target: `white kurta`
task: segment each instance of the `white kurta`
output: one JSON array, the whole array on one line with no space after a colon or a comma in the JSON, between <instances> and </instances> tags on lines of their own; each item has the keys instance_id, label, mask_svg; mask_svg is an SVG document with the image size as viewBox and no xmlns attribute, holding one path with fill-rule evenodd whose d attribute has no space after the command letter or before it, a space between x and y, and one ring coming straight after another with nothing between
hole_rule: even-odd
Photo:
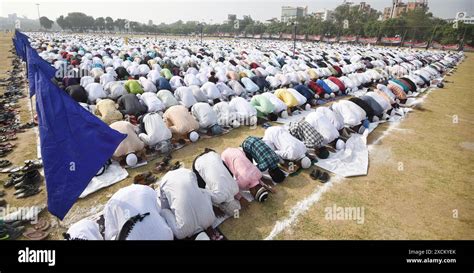
<instances>
[{"instance_id":1,"label":"white kurta","mask_svg":"<svg viewBox=\"0 0 474 273\"><path fill-rule=\"evenodd\" d=\"M139 80L140 83L143 88L144 92L149 92L156 93L157 91L157 89L154 83L150 80L144 77L140 77Z\"/></svg>"},{"instance_id":2,"label":"white kurta","mask_svg":"<svg viewBox=\"0 0 474 273\"><path fill-rule=\"evenodd\" d=\"M235 97L229 102L229 106L234 110L237 115L238 119L244 119L252 117L257 115L257 111L248 101L243 98L239 97Z\"/></svg>"},{"instance_id":3,"label":"white kurta","mask_svg":"<svg viewBox=\"0 0 474 273\"><path fill-rule=\"evenodd\" d=\"M223 162L219 154L211 151L200 156L196 159L194 167L206 184L206 190L208 190L210 194L212 202L222 208L224 212L229 215L233 215L235 209L241 209L234 197L239 192L239 188L237 183L223 163Z\"/></svg>"},{"instance_id":4,"label":"white kurta","mask_svg":"<svg viewBox=\"0 0 474 273\"><path fill-rule=\"evenodd\" d=\"M71 237L71 238L75 238L87 240L104 240L104 239L100 233L99 229L99 225L94 221L87 219L82 219L70 226L67 232Z\"/></svg>"},{"instance_id":5,"label":"white kurta","mask_svg":"<svg viewBox=\"0 0 474 273\"><path fill-rule=\"evenodd\" d=\"M199 86L201 83L199 79L193 74L188 74L184 76L184 81L187 86L195 85Z\"/></svg>"},{"instance_id":6,"label":"white kurta","mask_svg":"<svg viewBox=\"0 0 474 273\"><path fill-rule=\"evenodd\" d=\"M241 79L241 81L247 91L251 93L255 93L255 92L259 91L259 87L249 78L247 77L245 77Z\"/></svg>"},{"instance_id":7,"label":"white kurta","mask_svg":"<svg viewBox=\"0 0 474 273\"><path fill-rule=\"evenodd\" d=\"M98 98L106 98L107 96L101 84L97 83L89 83L85 88L88 94L88 98L89 102L94 103L95 103Z\"/></svg>"},{"instance_id":8,"label":"white kurta","mask_svg":"<svg viewBox=\"0 0 474 273\"><path fill-rule=\"evenodd\" d=\"M91 83L94 83L94 78L91 76L86 76L82 77L80 81L80 85L85 88L86 87Z\"/></svg>"},{"instance_id":9,"label":"white kurta","mask_svg":"<svg viewBox=\"0 0 474 273\"><path fill-rule=\"evenodd\" d=\"M174 94L177 100L187 108L191 107L192 106L197 103L192 91L189 87L185 87L181 86L183 87L179 87L175 90Z\"/></svg>"},{"instance_id":10,"label":"white kurta","mask_svg":"<svg viewBox=\"0 0 474 273\"><path fill-rule=\"evenodd\" d=\"M227 84L231 87L236 95L239 96L246 93L246 91L245 89L238 81L234 80L230 80Z\"/></svg>"},{"instance_id":11,"label":"white kurta","mask_svg":"<svg viewBox=\"0 0 474 273\"><path fill-rule=\"evenodd\" d=\"M306 116L305 119L311 126L315 128L317 132L321 134L324 138L323 145L325 145L333 141L337 138L339 137L339 133L337 129L336 128L327 117L322 114L322 112L312 112Z\"/></svg>"},{"instance_id":12,"label":"white kurta","mask_svg":"<svg viewBox=\"0 0 474 273\"><path fill-rule=\"evenodd\" d=\"M218 123L219 125L224 126L229 126L231 125L233 121L237 119L236 114L231 108L227 102L219 102L213 106L213 108L217 115Z\"/></svg>"},{"instance_id":13,"label":"white kurta","mask_svg":"<svg viewBox=\"0 0 474 273\"><path fill-rule=\"evenodd\" d=\"M304 143L294 137L282 126L271 126L265 130L263 141L268 145L273 148L278 155L283 159L292 161L301 159L306 155L307 149Z\"/></svg>"},{"instance_id":14,"label":"white kurta","mask_svg":"<svg viewBox=\"0 0 474 273\"><path fill-rule=\"evenodd\" d=\"M112 82L108 82L104 87L104 89L108 95L108 98L115 100L119 98L121 96L127 93L127 92L124 86L125 81L114 81Z\"/></svg>"},{"instance_id":15,"label":"white kurta","mask_svg":"<svg viewBox=\"0 0 474 273\"><path fill-rule=\"evenodd\" d=\"M202 85L201 89L206 95L209 100L212 100L217 99L221 97L221 94L219 90L214 83L210 82L206 82L206 83Z\"/></svg>"},{"instance_id":16,"label":"white kurta","mask_svg":"<svg viewBox=\"0 0 474 273\"><path fill-rule=\"evenodd\" d=\"M214 110L208 103L200 102L195 104L191 107L191 112L198 122L199 122L200 128L209 128L214 125L217 124L218 120L217 114Z\"/></svg>"},{"instance_id":17,"label":"white kurta","mask_svg":"<svg viewBox=\"0 0 474 273\"><path fill-rule=\"evenodd\" d=\"M222 82L220 82L216 84L216 86L219 90L221 94L221 96L226 98L230 96L235 95L235 93L233 89L232 89L224 83Z\"/></svg>"},{"instance_id":18,"label":"white kurta","mask_svg":"<svg viewBox=\"0 0 474 273\"><path fill-rule=\"evenodd\" d=\"M197 102L208 102L208 99L206 95L201 89L199 86L195 85L192 85L188 87L192 90L193 95L195 98Z\"/></svg>"},{"instance_id":19,"label":"white kurta","mask_svg":"<svg viewBox=\"0 0 474 273\"><path fill-rule=\"evenodd\" d=\"M391 109L392 108L389 102L390 101L388 101L380 95L374 92L368 92L364 95L371 97L386 111Z\"/></svg>"},{"instance_id":20,"label":"white kurta","mask_svg":"<svg viewBox=\"0 0 474 273\"><path fill-rule=\"evenodd\" d=\"M114 194L107 203L104 209L105 229L105 240L114 240L119 233L124 223L132 217L138 214L151 213L147 216L141 221L137 223L134 227L128 238L130 240L173 240L173 233L160 214L161 209L158 203L156 193L150 186L138 185L134 184L121 189Z\"/></svg>"},{"instance_id":21,"label":"white kurta","mask_svg":"<svg viewBox=\"0 0 474 273\"><path fill-rule=\"evenodd\" d=\"M172 106L178 105L179 103L173 94L168 90L160 90L159 92L158 90L157 96L164 104L166 109Z\"/></svg>"},{"instance_id":22,"label":"white kurta","mask_svg":"<svg viewBox=\"0 0 474 273\"><path fill-rule=\"evenodd\" d=\"M165 109L165 105L159 99L155 93L150 92L146 92L142 94L141 93L140 98L147 107L148 108L148 112L157 112L162 111Z\"/></svg>"},{"instance_id":23,"label":"white kurta","mask_svg":"<svg viewBox=\"0 0 474 273\"><path fill-rule=\"evenodd\" d=\"M183 86L182 79L181 77L177 76L173 76L169 81L170 85L172 89L172 90L176 90L179 87Z\"/></svg>"},{"instance_id":24,"label":"white kurta","mask_svg":"<svg viewBox=\"0 0 474 273\"><path fill-rule=\"evenodd\" d=\"M287 109L287 105L273 94L269 92L265 92L261 94L261 95L266 97L274 106L274 113L278 114L279 113Z\"/></svg>"},{"instance_id":25,"label":"white kurta","mask_svg":"<svg viewBox=\"0 0 474 273\"><path fill-rule=\"evenodd\" d=\"M155 84L159 83L158 82L159 77L160 79L160 72L157 70L152 70L148 73L147 78L150 80Z\"/></svg>"},{"instance_id":26,"label":"white kurta","mask_svg":"<svg viewBox=\"0 0 474 273\"><path fill-rule=\"evenodd\" d=\"M332 111L332 110L327 107L321 107L321 106L316 108L316 112L319 113L329 119L329 120L334 126L337 130L341 130L344 126L344 120L342 116L337 112Z\"/></svg>"},{"instance_id":27,"label":"white kurta","mask_svg":"<svg viewBox=\"0 0 474 273\"><path fill-rule=\"evenodd\" d=\"M158 144L159 142L171 139L172 135L170 131L159 114L155 113L151 113L144 116L143 120L146 133L139 133L139 137L146 145L151 146Z\"/></svg>"},{"instance_id":28,"label":"white kurta","mask_svg":"<svg viewBox=\"0 0 474 273\"><path fill-rule=\"evenodd\" d=\"M360 107L356 104L350 101L345 100L341 100L331 105L334 112L338 113L342 116L344 120L344 124L351 127L354 126L361 124L361 121L365 119L366 115L366 112Z\"/></svg>"},{"instance_id":29,"label":"white kurta","mask_svg":"<svg viewBox=\"0 0 474 273\"><path fill-rule=\"evenodd\" d=\"M162 205L162 209L161 213L170 227L176 237L180 239L191 236L211 226L215 220L215 215L213 211L211 197L208 191L198 187L196 176L192 171L188 169L181 168L176 170L167 172L160 181L160 198Z\"/></svg>"},{"instance_id":30,"label":"white kurta","mask_svg":"<svg viewBox=\"0 0 474 273\"><path fill-rule=\"evenodd\" d=\"M287 91L291 93L297 100L298 101L298 105L300 105L300 106L306 103L307 101L306 97L305 97L297 91L296 90L292 88L288 88Z\"/></svg>"},{"instance_id":31,"label":"white kurta","mask_svg":"<svg viewBox=\"0 0 474 273\"><path fill-rule=\"evenodd\" d=\"M115 77L111 74L107 73L100 76L100 84L104 86L109 82L111 82L115 81Z\"/></svg>"}]
</instances>

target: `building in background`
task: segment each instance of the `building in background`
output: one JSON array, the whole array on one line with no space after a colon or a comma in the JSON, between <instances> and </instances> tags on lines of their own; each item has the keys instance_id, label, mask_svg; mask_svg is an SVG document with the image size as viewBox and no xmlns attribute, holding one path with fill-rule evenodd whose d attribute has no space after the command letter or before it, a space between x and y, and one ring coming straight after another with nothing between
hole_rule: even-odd
<instances>
[{"instance_id":1,"label":"building in background","mask_svg":"<svg viewBox=\"0 0 474 273\"><path fill-rule=\"evenodd\" d=\"M359 11L365 12L369 13L373 11L373 10L369 3L368 5L366 2L360 2L359 5Z\"/></svg>"},{"instance_id":2,"label":"building in background","mask_svg":"<svg viewBox=\"0 0 474 273\"><path fill-rule=\"evenodd\" d=\"M325 9L321 11L317 11L312 14L314 17L323 21L332 21L334 19L333 15L333 11Z\"/></svg>"},{"instance_id":3,"label":"building in background","mask_svg":"<svg viewBox=\"0 0 474 273\"><path fill-rule=\"evenodd\" d=\"M270 24L278 22L278 18L274 17L270 19L269 19L264 22L263 23L267 25Z\"/></svg>"},{"instance_id":4,"label":"building in background","mask_svg":"<svg viewBox=\"0 0 474 273\"><path fill-rule=\"evenodd\" d=\"M412 11L418 9L427 9L428 7L428 0L418 0L410 1L406 3L401 0L393 0L392 5L392 7L386 7L383 12L383 20L391 19L400 17L403 13L410 11Z\"/></svg>"},{"instance_id":5,"label":"building in background","mask_svg":"<svg viewBox=\"0 0 474 273\"><path fill-rule=\"evenodd\" d=\"M283 22L287 22L300 18L307 16L307 6L305 7L298 7L282 6L281 13L281 21Z\"/></svg>"},{"instance_id":6,"label":"building in background","mask_svg":"<svg viewBox=\"0 0 474 273\"><path fill-rule=\"evenodd\" d=\"M12 13L14 14L8 14L8 21L11 22L15 22L17 18L18 18L16 13Z\"/></svg>"},{"instance_id":7,"label":"building in background","mask_svg":"<svg viewBox=\"0 0 474 273\"><path fill-rule=\"evenodd\" d=\"M466 12L457 12L455 18L450 18L445 20L449 23L452 23L456 21L461 22L462 22L465 24L474 24L474 17L472 16L468 16Z\"/></svg>"},{"instance_id":8,"label":"building in background","mask_svg":"<svg viewBox=\"0 0 474 273\"><path fill-rule=\"evenodd\" d=\"M236 21L234 20L237 20L237 15L233 14L228 14L227 19L228 20L224 20L224 24L232 24Z\"/></svg>"}]
</instances>

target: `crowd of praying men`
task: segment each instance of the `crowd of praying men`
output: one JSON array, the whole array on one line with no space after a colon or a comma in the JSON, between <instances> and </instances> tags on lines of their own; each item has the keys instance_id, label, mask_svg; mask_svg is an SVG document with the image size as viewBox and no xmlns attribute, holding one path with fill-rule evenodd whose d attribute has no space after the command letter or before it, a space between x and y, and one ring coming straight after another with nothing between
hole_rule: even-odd
<instances>
[{"instance_id":1,"label":"crowd of praying men","mask_svg":"<svg viewBox=\"0 0 474 273\"><path fill-rule=\"evenodd\" d=\"M247 200L240 193L249 192L256 201L264 202L272 192L272 183L283 183L287 174L281 167L292 163L301 168L310 168L314 159L326 159L331 149L342 150L350 134L363 133L371 122L386 120L400 113L399 107L405 104L408 98L426 87L442 83L438 79L464 58L463 53L375 47L340 44L300 43L294 55L290 43L282 41L260 40L207 40L204 44L188 39L171 40L146 37L126 39L110 36L31 33L32 46L37 49L40 56L52 64L60 73L55 80L72 98L111 127L128 136L115 151L112 159L134 166L141 159L146 158L145 149L155 150L164 154L170 153L176 143L197 142L202 135L219 136L226 130L243 126L250 126L290 118L295 112L310 111L305 117L284 126L269 126L262 137L249 136L237 147L228 147L220 154L209 147L194 159L192 169L180 168L169 171L160 179L158 191L148 186L135 184L122 188L111 197L103 211L103 228L95 221L84 219L71 226L67 233L69 239L107 240L118 239L166 240L191 238L202 231L211 239L222 238L212 230L218 214L231 216L246 205ZM330 100L335 101L329 105L321 105ZM342 96L348 99L334 99Z\"/></svg>"}]
</instances>

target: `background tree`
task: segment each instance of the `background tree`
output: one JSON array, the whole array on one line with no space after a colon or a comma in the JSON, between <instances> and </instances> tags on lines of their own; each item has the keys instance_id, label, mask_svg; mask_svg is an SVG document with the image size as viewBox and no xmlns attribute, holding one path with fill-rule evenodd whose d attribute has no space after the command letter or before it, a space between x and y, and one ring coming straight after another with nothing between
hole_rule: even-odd
<instances>
[{"instance_id":1,"label":"background tree","mask_svg":"<svg viewBox=\"0 0 474 273\"><path fill-rule=\"evenodd\" d=\"M119 31L123 31L125 30L125 26L126 20L124 19L116 19L114 22L115 27L117 27Z\"/></svg>"},{"instance_id":2,"label":"background tree","mask_svg":"<svg viewBox=\"0 0 474 273\"><path fill-rule=\"evenodd\" d=\"M97 30L101 30L102 31L106 29L106 23L104 18L103 17L99 17L95 19L95 25L97 29Z\"/></svg>"},{"instance_id":3,"label":"background tree","mask_svg":"<svg viewBox=\"0 0 474 273\"><path fill-rule=\"evenodd\" d=\"M40 23L41 27L42 27L48 30L51 29L54 23L54 21L53 21L48 18L44 16L40 17Z\"/></svg>"},{"instance_id":4,"label":"background tree","mask_svg":"<svg viewBox=\"0 0 474 273\"><path fill-rule=\"evenodd\" d=\"M60 28L64 30L69 29L69 26L68 26L66 21L64 17L64 16L61 15L60 17L56 19L56 22Z\"/></svg>"},{"instance_id":5,"label":"background tree","mask_svg":"<svg viewBox=\"0 0 474 273\"><path fill-rule=\"evenodd\" d=\"M114 29L114 20L110 17L109 16L105 18L105 26L108 31L113 31Z\"/></svg>"},{"instance_id":6,"label":"background tree","mask_svg":"<svg viewBox=\"0 0 474 273\"><path fill-rule=\"evenodd\" d=\"M465 33L465 44L474 46L474 25L466 25L459 23L458 29L453 29L452 24L434 16L426 9L411 11L404 13L400 17L383 21L378 20L381 14L374 9L362 10L356 5L343 4L337 7L334 12L334 20L328 20L324 21L312 15L293 21L298 24L296 30L298 34L320 35L333 37L347 35L352 35L364 37L393 37L397 35L401 37L405 36L405 41L412 40L427 42L431 40L444 44L458 44ZM203 24L203 33L208 34L243 32L250 34L258 34L267 33L271 34L288 33L293 33L293 27L290 23L274 20L265 24L255 20L248 15L239 20L239 30L234 30L234 22L228 22L221 24ZM114 21L111 17L100 17L95 19L83 13L75 12L57 18L56 22L63 30L82 31L96 30L101 31L112 31L116 29L121 32L125 31L125 25L126 19L118 18ZM153 33L181 35L188 35L194 33L200 33L200 28L195 21L185 22L181 20L169 24L149 25L134 21L130 21L130 31L137 33ZM349 20L349 29L343 29L343 20ZM46 25L41 24L44 28L48 29Z\"/></svg>"}]
</instances>

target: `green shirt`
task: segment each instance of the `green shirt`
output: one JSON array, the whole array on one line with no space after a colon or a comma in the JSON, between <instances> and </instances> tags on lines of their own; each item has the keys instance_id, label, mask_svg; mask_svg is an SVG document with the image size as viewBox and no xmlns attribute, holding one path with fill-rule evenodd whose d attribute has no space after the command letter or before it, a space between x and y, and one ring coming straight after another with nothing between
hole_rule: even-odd
<instances>
[{"instance_id":1,"label":"green shirt","mask_svg":"<svg viewBox=\"0 0 474 273\"><path fill-rule=\"evenodd\" d=\"M137 80L127 80L125 84L125 88L129 93L134 94L141 94L144 92L140 84Z\"/></svg>"},{"instance_id":2,"label":"green shirt","mask_svg":"<svg viewBox=\"0 0 474 273\"><path fill-rule=\"evenodd\" d=\"M163 68L160 73L162 73L160 74L168 80L170 80L173 76L170 70L166 68Z\"/></svg>"},{"instance_id":3,"label":"green shirt","mask_svg":"<svg viewBox=\"0 0 474 273\"><path fill-rule=\"evenodd\" d=\"M269 99L264 96L260 95L256 95L254 96L253 96L250 103L257 111L257 116L259 117L263 117L273 112L274 110L274 106Z\"/></svg>"}]
</instances>

